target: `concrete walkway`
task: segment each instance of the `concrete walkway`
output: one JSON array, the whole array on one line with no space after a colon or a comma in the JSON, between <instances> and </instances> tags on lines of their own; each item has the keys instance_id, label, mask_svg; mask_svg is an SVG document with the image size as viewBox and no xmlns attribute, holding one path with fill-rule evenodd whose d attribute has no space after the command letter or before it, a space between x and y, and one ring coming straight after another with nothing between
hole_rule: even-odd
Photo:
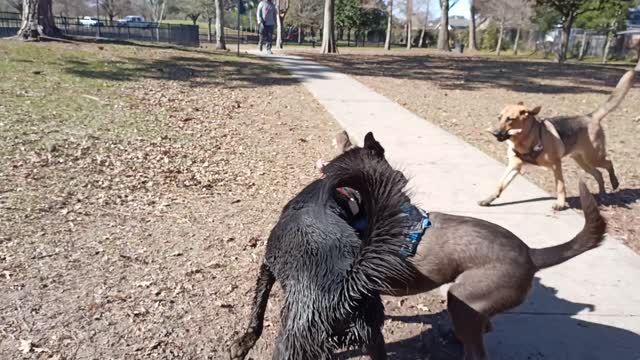
<instances>
[{"instance_id":1,"label":"concrete walkway","mask_svg":"<svg viewBox=\"0 0 640 360\"><path fill-rule=\"evenodd\" d=\"M475 148L347 76L300 57L278 55L271 58L289 69L350 134L359 143L367 131L372 131L385 148L390 161L413 178L414 199L426 209L483 218L501 225L512 231L532 247L542 247L569 241L583 226L582 216L572 211L555 213L551 210L552 202L548 194L521 177L515 180L495 205L486 209L475 204L491 192L506 167ZM640 257L615 239L608 239L603 246L558 266L538 273L534 287L527 302L506 314L497 316L494 321L494 331L485 337L491 359L554 359L582 360L595 359L640 360Z\"/></svg>"}]
</instances>

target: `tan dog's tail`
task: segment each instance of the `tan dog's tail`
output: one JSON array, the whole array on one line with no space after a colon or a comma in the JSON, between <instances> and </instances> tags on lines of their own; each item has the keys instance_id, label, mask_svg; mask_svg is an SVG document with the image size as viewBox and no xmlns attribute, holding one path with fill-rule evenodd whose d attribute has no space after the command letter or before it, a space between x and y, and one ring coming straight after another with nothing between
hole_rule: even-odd
<instances>
[{"instance_id":1,"label":"tan dog's tail","mask_svg":"<svg viewBox=\"0 0 640 360\"><path fill-rule=\"evenodd\" d=\"M565 243L555 246L544 248L530 250L530 255L535 265L538 269L544 269L564 262L586 251L590 250L599 246L603 239L606 228L606 223L599 211L595 199L583 182L580 182L580 198L585 220L585 224L582 230L571 240Z\"/></svg>"},{"instance_id":2,"label":"tan dog's tail","mask_svg":"<svg viewBox=\"0 0 640 360\"><path fill-rule=\"evenodd\" d=\"M608 114L619 106L629 90L634 85L636 77L636 71L640 71L640 62L636 70L632 70L628 71L622 76L613 92L605 103L592 113L590 115L593 121L598 123Z\"/></svg>"}]
</instances>

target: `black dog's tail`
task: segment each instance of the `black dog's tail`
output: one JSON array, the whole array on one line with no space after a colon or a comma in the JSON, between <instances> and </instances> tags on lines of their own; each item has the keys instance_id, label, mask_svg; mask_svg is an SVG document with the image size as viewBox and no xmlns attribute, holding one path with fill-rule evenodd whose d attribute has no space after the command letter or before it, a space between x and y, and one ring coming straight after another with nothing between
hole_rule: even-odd
<instances>
[{"instance_id":1,"label":"black dog's tail","mask_svg":"<svg viewBox=\"0 0 640 360\"><path fill-rule=\"evenodd\" d=\"M367 149L357 149L349 152L335 159L322 169L326 176L327 195L337 187L343 186L352 188L360 192L362 200L361 206L368 220L367 230L362 235L363 243L360 252L354 261L350 271L344 282L338 311L346 315L356 308L359 301L366 297L373 295L376 291L389 288L391 280L405 280L410 276L409 269L405 261L400 255L402 248L405 244L404 233L407 224L401 208L402 203L410 200L404 191L407 181L402 173L393 169L387 162Z\"/></svg>"},{"instance_id":2,"label":"black dog's tail","mask_svg":"<svg viewBox=\"0 0 640 360\"><path fill-rule=\"evenodd\" d=\"M606 228L606 222L599 212L597 204L593 196L583 182L580 182L580 198L585 220L585 224L582 230L571 240L565 243L555 246L544 248L530 250L530 255L535 265L539 269L544 269L559 264L572 258L584 252L597 247L601 244Z\"/></svg>"}]
</instances>

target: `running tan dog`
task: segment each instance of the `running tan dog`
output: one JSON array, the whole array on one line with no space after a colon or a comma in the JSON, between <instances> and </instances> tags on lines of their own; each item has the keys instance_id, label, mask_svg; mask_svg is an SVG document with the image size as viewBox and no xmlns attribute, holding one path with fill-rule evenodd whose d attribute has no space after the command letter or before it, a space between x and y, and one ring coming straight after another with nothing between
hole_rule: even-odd
<instances>
[{"instance_id":1,"label":"running tan dog","mask_svg":"<svg viewBox=\"0 0 640 360\"><path fill-rule=\"evenodd\" d=\"M613 189L617 189L619 183L612 163L607 157L605 145L605 136L601 123L602 119L619 105L635 81L636 71L630 70L623 75L609 99L591 114L574 116L562 116L539 120L536 117L540 111L540 106L530 109L521 102L515 105L507 105L499 115L500 122L496 129L489 130L500 142L509 141L507 170L500 180L496 192L478 204L482 206L488 206L498 197L521 170L524 164L531 164L545 167L553 171L556 185L557 201L552 207L556 210L566 209L566 193L561 164L562 158L569 155L587 172L593 176L598 183L600 194L605 192L604 180L598 168L603 168L607 170Z\"/></svg>"}]
</instances>

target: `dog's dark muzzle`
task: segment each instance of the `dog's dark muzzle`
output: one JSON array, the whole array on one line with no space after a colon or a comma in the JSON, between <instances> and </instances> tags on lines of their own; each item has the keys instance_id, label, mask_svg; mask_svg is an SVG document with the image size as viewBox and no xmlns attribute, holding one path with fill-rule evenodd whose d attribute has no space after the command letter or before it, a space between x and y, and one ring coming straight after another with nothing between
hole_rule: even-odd
<instances>
[{"instance_id":1,"label":"dog's dark muzzle","mask_svg":"<svg viewBox=\"0 0 640 360\"><path fill-rule=\"evenodd\" d=\"M495 129L488 130L492 135L496 137L496 138L499 142L503 142L509 139L511 137L510 136L507 131Z\"/></svg>"}]
</instances>

